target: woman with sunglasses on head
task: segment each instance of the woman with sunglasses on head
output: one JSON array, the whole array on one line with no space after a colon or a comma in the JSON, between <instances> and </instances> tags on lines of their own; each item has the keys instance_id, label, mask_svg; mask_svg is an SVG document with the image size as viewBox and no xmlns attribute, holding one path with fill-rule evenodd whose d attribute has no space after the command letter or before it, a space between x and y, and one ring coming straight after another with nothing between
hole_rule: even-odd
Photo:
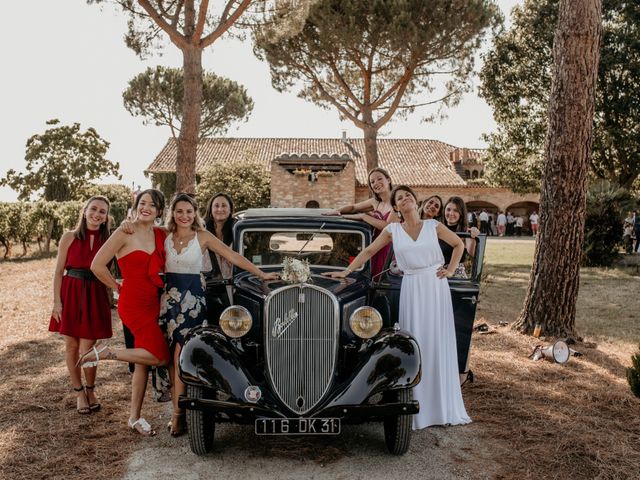
<instances>
[{"instance_id":1,"label":"woman with sunglasses on head","mask_svg":"<svg viewBox=\"0 0 640 480\"><path fill-rule=\"evenodd\" d=\"M373 168L368 175L368 180L369 188L373 196L365 201L352 205L348 205L327 213L324 215L341 215L346 218L363 221L373 227L373 239L375 240L385 227L390 223L399 221L391 205L391 199L392 184L390 176L387 171L381 168ZM391 245L386 245L371 258L371 268L372 278L374 282L383 270Z\"/></svg>"},{"instance_id":2,"label":"woman with sunglasses on head","mask_svg":"<svg viewBox=\"0 0 640 480\"><path fill-rule=\"evenodd\" d=\"M109 200L102 196L94 196L87 200L81 210L76 229L64 234L59 243L56 265L53 282L54 302L48 331L61 333L65 341L65 358L73 389L76 394L76 409L79 414L87 414L100 410L101 406L96 396L95 385L97 370L95 366L80 368L77 364L80 354L91 349L98 340L112 337L111 318L111 309L108 292L105 286L97 280L89 268L97 252L110 235L108 227L110 204ZM84 387L82 380L83 372L85 380Z\"/></svg>"},{"instance_id":3,"label":"woman with sunglasses on head","mask_svg":"<svg viewBox=\"0 0 640 480\"><path fill-rule=\"evenodd\" d=\"M185 432L185 421L184 412L178 408L178 397L185 393L186 388L180 378L176 367L185 337L189 330L202 325L207 316L206 299L201 275L204 251L208 249L230 263L250 272L262 280L274 280L278 278L278 273L265 273L244 257L234 251L222 241L204 228L204 223L198 212L197 202L189 195L184 193L178 193L171 202L166 229L168 233L165 242L166 257L165 274L166 281L160 304L160 326L164 333L172 355L172 361L169 367L172 386L173 414L171 422L168 426L171 436L178 436Z\"/></svg>"},{"instance_id":4,"label":"woman with sunglasses on head","mask_svg":"<svg viewBox=\"0 0 640 480\"><path fill-rule=\"evenodd\" d=\"M472 422L465 410L459 383L452 301L447 279L453 275L454 270L443 266L444 261L438 241L445 241L452 249L452 262L459 262L464 248L463 243L454 233L435 220L421 220L417 211L417 200L412 188L400 185L393 190L391 200L393 207L402 217L404 223L393 223L387 226L375 241L362 251L344 271L324 274L333 278L344 278L362 265L382 248L392 242L398 266L404 273L400 292L399 325L410 332L419 344L422 366L422 380L413 390L414 399L418 400L421 406L420 412L413 417L413 430L433 425L457 425Z\"/></svg>"},{"instance_id":5,"label":"woman with sunglasses on head","mask_svg":"<svg viewBox=\"0 0 640 480\"><path fill-rule=\"evenodd\" d=\"M128 422L129 428L144 436L151 436L156 434L149 424L141 415L141 410L147 385L148 367L166 365L170 359L169 351L158 321L160 307L159 294L163 284L160 275L164 267L164 246L165 232L154 227L156 219L163 214L165 201L162 192L149 188L138 195L134 203L135 220L131 223L133 232L129 234L125 233L122 226L116 230L98 252L91 265L91 269L98 279L110 288L119 291L118 310L120 318L133 334L135 343L134 348L116 349L108 346L94 347L80 358L78 363L84 365L95 365L101 360L114 360L136 364L132 379L131 407ZM116 281L109 270L108 266L114 255L117 259L123 277L122 284Z\"/></svg>"}]
</instances>

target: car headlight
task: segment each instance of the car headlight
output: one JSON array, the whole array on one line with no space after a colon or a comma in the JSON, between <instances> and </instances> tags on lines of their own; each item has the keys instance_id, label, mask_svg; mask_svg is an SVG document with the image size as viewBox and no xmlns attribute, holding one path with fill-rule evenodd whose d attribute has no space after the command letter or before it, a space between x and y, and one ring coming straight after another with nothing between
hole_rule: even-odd
<instances>
[{"instance_id":1,"label":"car headlight","mask_svg":"<svg viewBox=\"0 0 640 480\"><path fill-rule=\"evenodd\" d=\"M247 334L251 328L252 324L252 318L250 312L244 307L235 305L227 308L223 311L220 317L219 324L223 332L228 336L232 338L238 338Z\"/></svg>"},{"instance_id":2,"label":"car headlight","mask_svg":"<svg viewBox=\"0 0 640 480\"><path fill-rule=\"evenodd\" d=\"M356 309L352 314L349 320L350 327L354 334L361 338L366 339L373 337L381 330L383 324L381 315L374 307L364 306Z\"/></svg>"}]
</instances>

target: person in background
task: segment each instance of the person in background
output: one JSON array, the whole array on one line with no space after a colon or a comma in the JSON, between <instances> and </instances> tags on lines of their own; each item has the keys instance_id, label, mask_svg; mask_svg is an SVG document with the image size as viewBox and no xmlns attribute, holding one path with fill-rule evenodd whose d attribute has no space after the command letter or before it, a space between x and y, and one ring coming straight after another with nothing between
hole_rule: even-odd
<instances>
[{"instance_id":1,"label":"person in background","mask_svg":"<svg viewBox=\"0 0 640 480\"><path fill-rule=\"evenodd\" d=\"M530 223L531 227L531 231L533 236L537 236L538 229L539 217L536 211L533 211L529 218Z\"/></svg>"},{"instance_id":2,"label":"person in background","mask_svg":"<svg viewBox=\"0 0 640 480\"><path fill-rule=\"evenodd\" d=\"M522 231L524 223L524 219L522 215L518 215L515 219L515 232L516 236L521 237L522 235Z\"/></svg>"},{"instance_id":3,"label":"person in background","mask_svg":"<svg viewBox=\"0 0 640 480\"><path fill-rule=\"evenodd\" d=\"M506 221L507 219L506 234L508 236L512 236L514 235L515 227L515 218L510 211L507 212Z\"/></svg>"},{"instance_id":4,"label":"person in background","mask_svg":"<svg viewBox=\"0 0 640 480\"><path fill-rule=\"evenodd\" d=\"M319 202L315 200L310 200L306 202L305 207L306 208L320 208Z\"/></svg>"},{"instance_id":5,"label":"person in background","mask_svg":"<svg viewBox=\"0 0 640 480\"><path fill-rule=\"evenodd\" d=\"M479 214L480 226L480 232L484 234L489 234L488 230L489 224L489 216L486 210L487 209L482 209L481 213Z\"/></svg>"},{"instance_id":6,"label":"person in background","mask_svg":"<svg viewBox=\"0 0 640 480\"><path fill-rule=\"evenodd\" d=\"M623 245L627 254L633 253L633 245L634 225L626 220L623 226Z\"/></svg>"},{"instance_id":7,"label":"person in background","mask_svg":"<svg viewBox=\"0 0 640 480\"><path fill-rule=\"evenodd\" d=\"M100 410L101 405L97 398L95 390L97 370L96 366L81 368L77 365L80 353L90 350L98 340L112 337L111 318L111 303L109 294L105 286L97 280L89 268L97 252L109 237L108 223L109 219L110 203L106 197L94 196L87 200L81 210L76 228L64 234L59 243L53 283L53 305L49 327L49 331L60 333L65 339L65 358L73 389L76 394L76 409L79 414L88 414ZM81 379L84 372L85 386Z\"/></svg>"},{"instance_id":8,"label":"person in background","mask_svg":"<svg viewBox=\"0 0 640 480\"><path fill-rule=\"evenodd\" d=\"M489 214L488 217L489 217L488 228L488 235L490 236L494 236L496 235L495 222L495 218L493 214Z\"/></svg>"},{"instance_id":9,"label":"person in background","mask_svg":"<svg viewBox=\"0 0 640 480\"><path fill-rule=\"evenodd\" d=\"M368 177L369 188L373 196L365 201L350 205L325 213L325 215L341 215L346 218L358 220L365 222L373 227L373 238L375 239L386 226L387 224L398 221L398 217L393 211L390 200L392 187L391 178L387 171L381 168L374 168L369 172ZM374 282L383 270L391 245L389 244L379 250L375 256L371 258L372 274L372 278Z\"/></svg>"},{"instance_id":10,"label":"person in background","mask_svg":"<svg viewBox=\"0 0 640 480\"><path fill-rule=\"evenodd\" d=\"M423 219L434 219L440 222L444 221L442 213L443 209L443 202L440 196L436 195L432 195L424 200L423 201L419 210L420 217Z\"/></svg>"},{"instance_id":11,"label":"person in background","mask_svg":"<svg viewBox=\"0 0 640 480\"><path fill-rule=\"evenodd\" d=\"M637 211L633 211L634 225L635 241L634 252L636 252L640 253L640 216Z\"/></svg>"},{"instance_id":12,"label":"person in background","mask_svg":"<svg viewBox=\"0 0 640 480\"><path fill-rule=\"evenodd\" d=\"M399 324L413 335L419 345L422 364L422 380L413 390L413 397L424 407L413 418L413 429L420 429L433 425L457 425L471 423L463 402L458 373L455 330L451 295L447 279L454 275L454 266L460 262L464 246L460 238L436 220L421 220L417 210L417 200L414 192L408 186L397 186L391 197L393 208L402 215L403 223L391 223L381 233L376 240L361 252L344 271L324 273L329 277L343 279L363 264L385 245L392 243L399 267L404 273L401 285L400 297ZM446 242L453 251L449 268L445 268L441 249L438 242ZM466 216L462 219L466 225Z\"/></svg>"},{"instance_id":13,"label":"person in background","mask_svg":"<svg viewBox=\"0 0 640 480\"><path fill-rule=\"evenodd\" d=\"M497 218L496 224L497 226L497 232L498 236L502 237L505 236L507 220L505 215L503 211L499 211Z\"/></svg>"}]
</instances>

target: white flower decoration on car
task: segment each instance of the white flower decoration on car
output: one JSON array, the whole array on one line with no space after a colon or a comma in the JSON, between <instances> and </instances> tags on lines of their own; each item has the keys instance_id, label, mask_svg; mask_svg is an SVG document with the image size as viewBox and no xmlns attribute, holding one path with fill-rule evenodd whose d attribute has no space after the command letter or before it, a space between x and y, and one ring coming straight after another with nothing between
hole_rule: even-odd
<instances>
[{"instance_id":1,"label":"white flower decoration on car","mask_svg":"<svg viewBox=\"0 0 640 480\"><path fill-rule=\"evenodd\" d=\"M280 277L285 283L292 284L308 282L311 277L310 267L307 260L301 260L290 257L285 257L283 260L283 269Z\"/></svg>"}]
</instances>

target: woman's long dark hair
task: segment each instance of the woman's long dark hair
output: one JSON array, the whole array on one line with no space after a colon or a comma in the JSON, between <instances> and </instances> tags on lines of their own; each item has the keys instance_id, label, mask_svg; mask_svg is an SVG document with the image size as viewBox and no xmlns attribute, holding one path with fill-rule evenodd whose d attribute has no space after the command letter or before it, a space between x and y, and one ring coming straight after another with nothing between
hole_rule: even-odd
<instances>
[{"instance_id":1,"label":"woman's long dark hair","mask_svg":"<svg viewBox=\"0 0 640 480\"><path fill-rule=\"evenodd\" d=\"M370 192L372 193L378 202L382 201L381 197L376 193L372 189L370 177L374 172L378 172L385 176L389 182L389 186L390 190L393 190L393 186L390 175L385 169L378 167L372 169L368 172L367 179Z\"/></svg>"},{"instance_id":2,"label":"woman's long dark hair","mask_svg":"<svg viewBox=\"0 0 640 480\"><path fill-rule=\"evenodd\" d=\"M110 236L109 225L110 201L104 196L96 195L98 196L93 196L87 200L80 211L78 222L73 232L74 238L81 240L84 240L88 229L85 214L87 209L93 201L101 201L107 204L107 213L105 221L99 227L100 236L103 242Z\"/></svg>"},{"instance_id":3,"label":"woman's long dark hair","mask_svg":"<svg viewBox=\"0 0 640 480\"><path fill-rule=\"evenodd\" d=\"M468 226L467 215L467 211L465 203L461 197L454 196L449 198L443 208L443 216L445 215L446 205L453 203L457 208L460 214L460 217L457 224L455 225L455 229L451 229L456 232L466 232ZM446 216L445 218L445 223L447 227L452 228L446 222Z\"/></svg>"},{"instance_id":4,"label":"woman's long dark hair","mask_svg":"<svg viewBox=\"0 0 640 480\"><path fill-rule=\"evenodd\" d=\"M151 198L157 210L157 214L156 218L162 218L164 213L165 205L165 197L163 193L159 190L155 189L148 189L141 191L136 197L132 209L133 214L136 215L138 205L143 195L148 194Z\"/></svg>"},{"instance_id":5,"label":"woman's long dark hair","mask_svg":"<svg viewBox=\"0 0 640 480\"><path fill-rule=\"evenodd\" d=\"M233 229L234 221L233 217L234 211L234 205L231 196L223 192L218 192L211 197L207 203L207 206L204 218L206 229L214 235L216 234L215 223L212 212L212 205L216 198L222 197L226 199L230 207L229 217L225 221L222 229L223 235L223 242L227 245L233 244Z\"/></svg>"}]
</instances>

